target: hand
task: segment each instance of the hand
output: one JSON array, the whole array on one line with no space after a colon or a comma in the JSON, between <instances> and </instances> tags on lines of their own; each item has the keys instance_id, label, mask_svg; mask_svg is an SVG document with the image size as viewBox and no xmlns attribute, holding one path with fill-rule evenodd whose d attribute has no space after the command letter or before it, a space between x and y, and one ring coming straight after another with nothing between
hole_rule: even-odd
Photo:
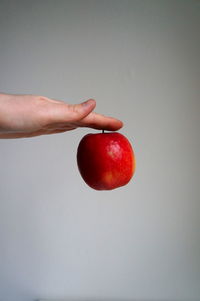
<instances>
[{"instance_id":1,"label":"hand","mask_svg":"<svg viewBox=\"0 0 200 301\"><path fill-rule=\"evenodd\" d=\"M31 95L18 95L0 94L0 138L20 138L37 136L47 134L61 133L67 131L75 129L79 127L87 127L95 129L116 131L123 126L122 122L114 118L101 115L94 112L93 111L96 105L95 100L90 99L80 104L71 105L64 102L47 98L47 97Z\"/></svg>"}]
</instances>

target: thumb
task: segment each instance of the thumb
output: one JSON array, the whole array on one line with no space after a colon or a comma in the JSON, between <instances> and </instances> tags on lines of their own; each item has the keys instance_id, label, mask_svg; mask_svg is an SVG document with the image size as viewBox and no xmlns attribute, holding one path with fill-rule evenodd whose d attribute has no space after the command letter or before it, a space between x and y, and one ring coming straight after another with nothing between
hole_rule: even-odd
<instances>
[{"instance_id":1,"label":"thumb","mask_svg":"<svg viewBox=\"0 0 200 301\"><path fill-rule=\"evenodd\" d=\"M82 119L92 112L96 105L96 104L95 100L91 99L88 100L79 104L67 104L63 102L61 103L60 101L55 103L55 105L51 107L52 109L52 118L54 122L74 122L78 121Z\"/></svg>"},{"instance_id":2,"label":"thumb","mask_svg":"<svg viewBox=\"0 0 200 301\"><path fill-rule=\"evenodd\" d=\"M92 112L94 109L96 105L96 101L94 99L90 99L86 101L79 104L72 105L68 105L69 112L67 117L68 121L77 121L82 119Z\"/></svg>"}]
</instances>

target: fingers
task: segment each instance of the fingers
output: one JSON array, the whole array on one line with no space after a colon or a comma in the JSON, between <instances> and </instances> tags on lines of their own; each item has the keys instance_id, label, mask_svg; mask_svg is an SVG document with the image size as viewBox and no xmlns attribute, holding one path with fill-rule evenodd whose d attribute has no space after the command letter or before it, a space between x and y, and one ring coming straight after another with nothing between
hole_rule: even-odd
<instances>
[{"instance_id":1,"label":"fingers","mask_svg":"<svg viewBox=\"0 0 200 301\"><path fill-rule=\"evenodd\" d=\"M93 112L80 121L79 126L82 127L89 127L94 129L105 130L114 131L118 130L123 127L123 125L122 121L119 120L111 117L109 117L99 114Z\"/></svg>"},{"instance_id":2,"label":"fingers","mask_svg":"<svg viewBox=\"0 0 200 301\"><path fill-rule=\"evenodd\" d=\"M79 104L72 105L60 102L55 101L52 107L52 115L51 122L53 126L56 123L63 123L62 126L64 129L66 123L66 128L69 126L74 128L79 127L89 127L94 129L114 131L118 130L124 125L120 120L110 117L105 116L94 112L93 111L96 105L95 100L91 99Z\"/></svg>"}]
</instances>

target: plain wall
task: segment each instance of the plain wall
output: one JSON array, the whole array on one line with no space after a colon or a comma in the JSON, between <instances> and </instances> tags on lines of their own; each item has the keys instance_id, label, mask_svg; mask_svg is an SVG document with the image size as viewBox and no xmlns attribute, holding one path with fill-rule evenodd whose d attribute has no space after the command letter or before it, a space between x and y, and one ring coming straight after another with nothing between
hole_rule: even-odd
<instances>
[{"instance_id":1,"label":"plain wall","mask_svg":"<svg viewBox=\"0 0 200 301\"><path fill-rule=\"evenodd\" d=\"M102 300L200 300L200 202L199 161L200 101L199 96L200 76L200 1L179 0L171 1L109 1L60 1L12 1L0 0L0 91L7 93L39 94L71 103L77 103L92 97L97 101L96 111L119 118L125 123L124 128L120 132L127 136L135 149L137 168L134 179L126 186L109 192L100 192L90 189L80 177L76 163L76 150L82 136L95 130L81 129L62 134L25 139L0 140L0 301L31 301L41 298L54 298Z\"/></svg>"}]
</instances>

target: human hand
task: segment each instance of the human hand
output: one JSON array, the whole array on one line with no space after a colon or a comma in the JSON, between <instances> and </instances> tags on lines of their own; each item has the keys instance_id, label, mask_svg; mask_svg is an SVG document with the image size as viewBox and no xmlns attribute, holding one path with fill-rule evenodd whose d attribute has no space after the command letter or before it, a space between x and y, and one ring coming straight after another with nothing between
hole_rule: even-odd
<instances>
[{"instance_id":1,"label":"human hand","mask_svg":"<svg viewBox=\"0 0 200 301\"><path fill-rule=\"evenodd\" d=\"M21 138L30 137L48 134L60 133L78 128L79 127L87 127L95 129L116 131L123 126L122 122L114 118L101 115L94 112L93 111L96 105L95 100L90 99L80 104L71 105L61 101L50 99L46 97L33 95L20 95L0 94L0 138Z\"/></svg>"}]
</instances>

